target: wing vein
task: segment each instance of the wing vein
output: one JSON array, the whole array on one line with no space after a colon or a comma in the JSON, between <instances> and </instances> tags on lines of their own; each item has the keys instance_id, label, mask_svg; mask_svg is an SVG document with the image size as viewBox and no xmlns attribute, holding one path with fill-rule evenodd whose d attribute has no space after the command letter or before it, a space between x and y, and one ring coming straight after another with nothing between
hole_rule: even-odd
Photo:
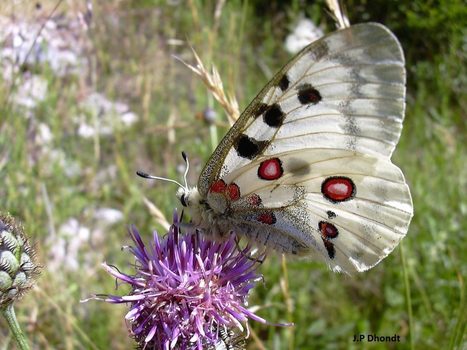
<instances>
[{"instance_id":1,"label":"wing vein","mask_svg":"<svg viewBox=\"0 0 467 350\"><path fill-rule=\"evenodd\" d=\"M300 134L291 136L281 137L275 137L272 139L276 141L281 140L286 140L309 135L320 134L333 134L346 136L357 137L363 139L367 139L387 144L388 145L395 146L395 142L390 142L385 140L372 137L368 136L348 134L349 133L343 133L332 131L321 131L317 132L312 132L304 134ZM308 148L304 148L302 149L306 149Z\"/></svg>"},{"instance_id":2,"label":"wing vein","mask_svg":"<svg viewBox=\"0 0 467 350\"><path fill-rule=\"evenodd\" d=\"M400 119L396 118L392 118L389 116L385 116L383 117L379 115L365 114L346 114L345 116L361 119L376 119L378 120L389 119L395 122L400 122ZM288 124L290 124L308 119L325 116L337 116L344 117L344 116L343 114L339 113L321 113L319 114L309 115L295 119L287 121L287 118L284 122L283 125Z\"/></svg>"}]
</instances>

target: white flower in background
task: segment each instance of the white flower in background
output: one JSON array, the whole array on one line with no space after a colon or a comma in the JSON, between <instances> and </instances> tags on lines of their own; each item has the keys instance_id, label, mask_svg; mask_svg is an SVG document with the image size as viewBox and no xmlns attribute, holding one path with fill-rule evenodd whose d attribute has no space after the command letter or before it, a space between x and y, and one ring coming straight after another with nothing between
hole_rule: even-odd
<instances>
[{"instance_id":1,"label":"white flower in background","mask_svg":"<svg viewBox=\"0 0 467 350\"><path fill-rule=\"evenodd\" d=\"M48 84L47 80L38 75L31 75L28 77L24 77L17 86L17 90L14 94L13 99L17 105L32 109L32 108L36 107L37 103L43 101L47 94L47 88Z\"/></svg>"},{"instance_id":2,"label":"white flower in background","mask_svg":"<svg viewBox=\"0 0 467 350\"><path fill-rule=\"evenodd\" d=\"M80 137L87 138L93 138L96 134L105 135L109 135L112 133L109 129L104 127L92 126L83 121L79 124L77 132ZM83 117L82 115L82 119L85 119L84 115Z\"/></svg>"},{"instance_id":3,"label":"white flower in background","mask_svg":"<svg viewBox=\"0 0 467 350\"><path fill-rule=\"evenodd\" d=\"M138 116L134 113L129 111L124 113L120 116L120 117L123 124L127 126L129 126L133 124L138 120Z\"/></svg>"},{"instance_id":4,"label":"white flower in background","mask_svg":"<svg viewBox=\"0 0 467 350\"><path fill-rule=\"evenodd\" d=\"M61 149L51 149L49 155L50 160L58 163L58 165L62 168L65 175L69 178L73 178L82 175L82 170L79 162L67 156L65 152Z\"/></svg>"},{"instance_id":5,"label":"white flower in background","mask_svg":"<svg viewBox=\"0 0 467 350\"><path fill-rule=\"evenodd\" d=\"M28 134L28 161L31 166L41 165L45 175L49 175L56 171L57 167L61 168L65 177L72 178L82 175L82 171L80 163L69 155L67 155L63 149L57 148L54 147L54 136L50 128L47 124L41 122L37 122L32 115L30 119Z\"/></svg>"},{"instance_id":6,"label":"white flower in background","mask_svg":"<svg viewBox=\"0 0 467 350\"><path fill-rule=\"evenodd\" d=\"M112 208L108 208L104 207L102 208L98 208L93 210L93 217L97 222L98 226L102 228L107 228L107 227L115 224L123 220L124 217L122 212L119 210Z\"/></svg>"},{"instance_id":7,"label":"white flower in background","mask_svg":"<svg viewBox=\"0 0 467 350\"><path fill-rule=\"evenodd\" d=\"M89 247L98 247L106 242L105 238L106 232L110 226L122 221L124 217L122 212L116 209L103 207L104 208L91 208L85 211L85 217L89 215L89 223L83 224L75 217L70 218L59 227L55 236L49 236L48 243L54 249L50 249L49 255L48 268L52 271L75 271L79 269L87 268L90 272L93 267L97 266L102 259L98 249L92 249Z\"/></svg>"},{"instance_id":8,"label":"white flower in background","mask_svg":"<svg viewBox=\"0 0 467 350\"><path fill-rule=\"evenodd\" d=\"M76 218L71 218L60 226L57 232L57 237L50 237L49 244L54 247L49 252L50 256L48 262L48 268L52 271L64 270L73 271L77 270L80 266L79 251L84 244L88 245L91 234L91 229L80 224Z\"/></svg>"},{"instance_id":9,"label":"white flower in background","mask_svg":"<svg viewBox=\"0 0 467 350\"><path fill-rule=\"evenodd\" d=\"M75 24L79 20L71 18L63 19L59 16L48 19L44 22L43 17L36 20L27 20L0 16L0 68L3 79L11 84L15 83L15 90L12 97L15 104L30 109L35 108L39 102L44 100L47 95L47 79L37 74L31 74L30 67L48 65L57 76L63 76L71 74L83 74L86 62L84 51L89 46L81 32L81 28ZM20 72L26 67L25 73Z\"/></svg>"},{"instance_id":10,"label":"white flower in background","mask_svg":"<svg viewBox=\"0 0 467 350\"><path fill-rule=\"evenodd\" d=\"M44 62L42 41L44 40L42 36L38 36L36 40L35 39L40 28L39 24L30 24L26 22L12 19L2 16L0 19L0 40L3 44L0 50L0 55L2 58L2 65L8 61L8 63L18 66L20 64L25 63L29 64L40 63Z\"/></svg>"},{"instance_id":11,"label":"white flower in background","mask_svg":"<svg viewBox=\"0 0 467 350\"><path fill-rule=\"evenodd\" d=\"M39 123L38 127L37 128L36 144L42 146L46 146L50 145L53 139L53 135L51 130L49 126L47 124L43 123Z\"/></svg>"},{"instance_id":12,"label":"white flower in background","mask_svg":"<svg viewBox=\"0 0 467 350\"><path fill-rule=\"evenodd\" d=\"M324 35L322 29L316 26L312 20L306 18L302 18L297 24L295 28L292 33L287 36L285 43L285 49L290 53L294 54L298 52L306 46L312 42L318 39Z\"/></svg>"},{"instance_id":13,"label":"white flower in background","mask_svg":"<svg viewBox=\"0 0 467 350\"><path fill-rule=\"evenodd\" d=\"M47 97L48 83L46 78L31 72L34 67L42 68L48 66L56 76L85 75L88 68L86 58L92 44L83 25L83 18L65 16L55 16L51 18L23 19L0 16L0 69L5 81L15 85L13 100L15 104L24 107L28 110L32 110ZM127 104L116 101L112 101L102 94L97 92L92 92L86 96L80 104L81 111L75 119L78 135L84 138L92 138L98 135L102 136L111 135L120 128L126 128L137 122L138 116L132 112Z\"/></svg>"},{"instance_id":14,"label":"white flower in background","mask_svg":"<svg viewBox=\"0 0 467 350\"><path fill-rule=\"evenodd\" d=\"M100 168L96 174L90 180L88 184L89 191L93 192L97 191L101 191L103 186L108 186L117 178L118 170L117 166L115 164L111 164L104 168Z\"/></svg>"},{"instance_id":15,"label":"white flower in background","mask_svg":"<svg viewBox=\"0 0 467 350\"><path fill-rule=\"evenodd\" d=\"M132 112L127 104L118 101L114 102L98 92L95 92L88 95L80 104L81 111L84 112L74 119L78 125L77 134L84 138L91 138L97 135L104 136L112 135L115 130L119 128L125 128L131 126L138 120L138 116Z\"/></svg>"},{"instance_id":16,"label":"white flower in background","mask_svg":"<svg viewBox=\"0 0 467 350\"><path fill-rule=\"evenodd\" d=\"M46 20L40 17L37 21L31 20L28 21L16 18L11 18L2 16L0 19L0 41L2 44L0 48L0 58L2 58L1 66L5 70L7 65L12 66L18 71L19 66L24 63L30 65L43 64L47 63L54 73L59 76L64 76L70 74L83 74L86 64L84 51L90 46L89 40L86 36L78 18L64 18L60 16L56 16ZM41 31L42 23L44 26Z\"/></svg>"},{"instance_id":17,"label":"white flower in background","mask_svg":"<svg viewBox=\"0 0 467 350\"><path fill-rule=\"evenodd\" d=\"M106 243L106 237L111 227L112 226L122 221L123 221L124 217L123 213L117 209L106 207L95 208L91 207L92 208L88 208L84 211L84 215L87 219L91 228L91 232L92 242L93 246L98 246L102 245Z\"/></svg>"}]
</instances>

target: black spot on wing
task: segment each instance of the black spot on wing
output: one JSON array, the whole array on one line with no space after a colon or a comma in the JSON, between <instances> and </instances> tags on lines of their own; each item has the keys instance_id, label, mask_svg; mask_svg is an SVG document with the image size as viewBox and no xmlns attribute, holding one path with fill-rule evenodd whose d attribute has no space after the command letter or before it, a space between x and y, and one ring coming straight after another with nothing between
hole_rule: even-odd
<instances>
[{"instance_id":1,"label":"black spot on wing","mask_svg":"<svg viewBox=\"0 0 467 350\"><path fill-rule=\"evenodd\" d=\"M278 104L274 104L268 109L266 111L263 116L264 121L268 126L276 128L280 127L283 123L285 117L285 113L282 110Z\"/></svg>"},{"instance_id":2,"label":"black spot on wing","mask_svg":"<svg viewBox=\"0 0 467 350\"><path fill-rule=\"evenodd\" d=\"M259 141L244 134L240 134L237 138L234 143L234 147L238 155L243 158L252 159L263 152L263 150L267 147L268 143L267 141Z\"/></svg>"},{"instance_id":3,"label":"black spot on wing","mask_svg":"<svg viewBox=\"0 0 467 350\"><path fill-rule=\"evenodd\" d=\"M255 118L256 118L263 114L269 107L266 103L261 103L263 102L259 103L256 109L254 110L253 114Z\"/></svg>"},{"instance_id":4,"label":"black spot on wing","mask_svg":"<svg viewBox=\"0 0 467 350\"><path fill-rule=\"evenodd\" d=\"M284 74L280 80L278 85L282 92L288 89L290 81L289 80L286 74Z\"/></svg>"},{"instance_id":5,"label":"black spot on wing","mask_svg":"<svg viewBox=\"0 0 467 350\"><path fill-rule=\"evenodd\" d=\"M304 84L297 87L298 91L297 96L300 103L304 105L307 104L316 104L322 100L322 98L318 90L317 90L310 84Z\"/></svg>"},{"instance_id":6,"label":"black spot on wing","mask_svg":"<svg viewBox=\"0 0 467 350\"><path fill-rule=\"evenodd\" d=\"M335 257L335 249L334 244L327 240L323 238L322 237L323 242L328 254L329 258L332 259Z\"/></svg>"}]
</instances>

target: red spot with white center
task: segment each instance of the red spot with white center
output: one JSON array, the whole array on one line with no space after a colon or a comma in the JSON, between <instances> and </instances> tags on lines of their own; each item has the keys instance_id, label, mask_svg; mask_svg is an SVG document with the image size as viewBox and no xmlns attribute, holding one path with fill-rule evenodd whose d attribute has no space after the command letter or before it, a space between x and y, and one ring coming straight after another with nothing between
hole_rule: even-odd
<instances>
[{"instance_id":1,"label":"red spot with white center","mask_svg":"<svg viewBox=\"0 0 467 350\"><path fill-rule=\"evenodd\" d=\"M275 180L279 178L283 175L283 172L282 163L279 158L271 158L273 159L269 159L262 162L261 163L258 169L258 176L260 179L267 180L272 181L270 180Z\"/></svg>"},{"instance_id":2,"label":"red spot with white center","mask_svg":"<svg viewBox=\"0 0 467 350\"><path fill-rule=\"evenodd\" d=\"M275 215L271 212L261 213L257 218L257 221L261 222L265 224L272 225L276 223L276 219Z\"/></svg>"},{"instance_id":3,"label":"red spot with white center","mask_svg":"<svg viewBox=\"0 0 467 350\"><path fill-rule=\"evenodd\" d=\"M319 228L323 239L332 239L337 237L339 233L337 228L332 224L327 222L326 222L323 221L319 222Z\"/></svg>"},{"instance_id":4,"label":"red spot with white center","mask_svg":"<svg viewBox=\"0 0 467 350\"><path fill-rule=\"evenodd\" d=\"M356 190L355 186L353 182L350 178L346 177L338 176L340 177L329 177L322 183L321 190L323 194L326 198L332 202L340 202L352 199L355 195Z\"/></svg>"},{"instance_id":5,"label":"red spot with white center","mask_svg":"<svg viewBox=\"0 0 467 350\"><path fill-rule=\"evenodd\" d=\"M232 201L238 200L240 197L240 189L238 185L234 183L232 183L227 186L227 193L229 197Z\"/></svg>"},{"instance_id":6,"label":"red spot with white center","mask_svg":"<svg viewBox=\"0 0 467 350\"><path fill-rule=\"evenodd\" d=\"M213 182L210 187L210 192L219 193L223 193L226 189L226 183L222 180L218 180L214 182Z\"/></svg>"}]
</instances>

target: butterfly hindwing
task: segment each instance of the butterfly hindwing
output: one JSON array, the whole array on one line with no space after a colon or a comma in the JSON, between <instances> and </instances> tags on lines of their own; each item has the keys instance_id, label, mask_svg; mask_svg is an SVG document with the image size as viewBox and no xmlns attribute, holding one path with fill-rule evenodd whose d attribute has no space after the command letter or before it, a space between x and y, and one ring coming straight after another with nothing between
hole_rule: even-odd
<instances>
[{"instance_id":1,"label":"butterfly hindwing","mask_svg":"<svg viewBox=\"0 0 467 350\"><path fill-rule=\"evenodd\" d=\"M392 251L407 231L412 213L412 207L410 193L400 169L383 157L359 154L347 150L331 149L308 149L280 154L273 158L262 158L227 175L224 180L229 186L236 185L241 192L231 203L233 221L239 224L238 232L249 232L250 237L262 244L266 244L286 253L302 255L313 255L315 251L333 268L344 271L365 270L373 266ZM261 172L265 164L271 168L264 170L272 176L276 171L277 179L265 178Z\"/></svg>"}]
</instances>

